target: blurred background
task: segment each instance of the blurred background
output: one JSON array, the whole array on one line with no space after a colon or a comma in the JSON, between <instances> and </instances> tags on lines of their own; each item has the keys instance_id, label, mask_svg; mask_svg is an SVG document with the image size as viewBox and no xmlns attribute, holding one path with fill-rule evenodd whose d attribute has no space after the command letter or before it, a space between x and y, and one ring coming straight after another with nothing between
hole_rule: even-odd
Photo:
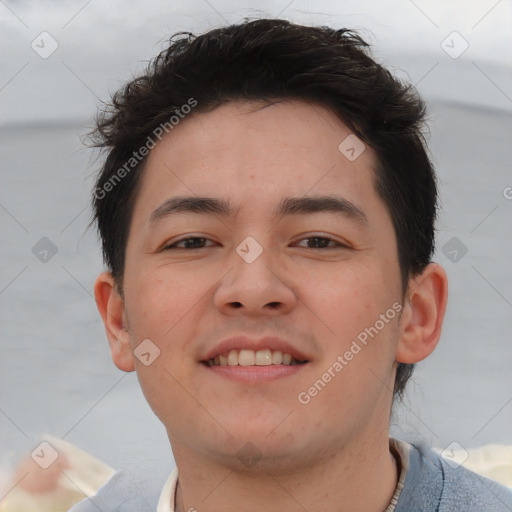
<instances>
[{"instance_id":1,"label":"blurred background","mask_svg":"<svg viewBox=\"0 0 512 512\"><path fill-rule=\"evenodd\" d=\"M44 433L71 441L117 469L124 468L138 483L160 486L174 465L165 430L146 404L134 373L122 374L111 361L107 342L92 294L94 279L103 268L95 228L87 228L90 218L89 197L94 175L101 164L82 142L101 100L106 100L163 48L168 37L178 31L201 32L246 18L279 17L300 23L357 29L372 44L375 58L404 79L414 83L428 104L430 133L427 139L440 180L441 206L436 260L446 268L450 281L450 299L442 339L433 356L418 365L404 401L393 417L392 435L408 440L423 440L442 449L448 446L469 448L491 443L512 444L512 265L512 56L512 3L506 0L450 1L434 0L354 1L256 0L119 1L47 1L0 0L0 151L1 173L0 202L0 302L1 339L0 376L0 474L6 475L21 457L35 448Z\"/></svg>"}]
</instances>

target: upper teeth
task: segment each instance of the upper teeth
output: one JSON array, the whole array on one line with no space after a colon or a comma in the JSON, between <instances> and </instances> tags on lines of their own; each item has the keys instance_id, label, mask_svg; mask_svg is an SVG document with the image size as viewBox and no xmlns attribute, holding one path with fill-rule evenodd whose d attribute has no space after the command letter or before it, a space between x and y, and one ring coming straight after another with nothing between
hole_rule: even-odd
<instances>
[{"instance_id":1,"label":"upper teeth","mask_svg":"<svg viewBox=\"0 0 512 512\"><path fill-rule=\"evenodd\" d=\"M245 366L260 366L276 364L280 364L289 365L300 363L289 354L276 350L267 349L255 351L253 350L243 349L241 350L232 350L228 353L221 354L209 360L208 361L209 366L234 366L238 365Z\"/></svg>"}]
</instances>

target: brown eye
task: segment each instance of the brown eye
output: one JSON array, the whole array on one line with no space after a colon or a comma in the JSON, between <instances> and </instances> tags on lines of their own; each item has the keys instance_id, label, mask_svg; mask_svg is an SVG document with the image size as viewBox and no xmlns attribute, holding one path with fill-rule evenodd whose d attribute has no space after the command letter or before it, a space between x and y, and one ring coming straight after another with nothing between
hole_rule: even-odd
<instances>
[{"instance_id":1,"label":"brown eye","mask_svg":"<svg viewBox=\"0 0 512 512\"><path fill-rule=\"evenodd\" d=\"M210 240L203 237L189 237L180 240L169 245L164 248L167 249L198 249L206 247L206 243Z\"/></svg>"},{"instance_id":2,"label":"brown eye","mask_svg":"<svg viewBox=\"0 0 512 512\"><path fill-rule=\"evenodd\" d=\"M315 249L331 248L344 247L343 245L336 241L330 238L317 236L305 238L299 241L298 246ZM306 242L306 245L299 245L303 242Z\"/></svg>"}]
</instances>

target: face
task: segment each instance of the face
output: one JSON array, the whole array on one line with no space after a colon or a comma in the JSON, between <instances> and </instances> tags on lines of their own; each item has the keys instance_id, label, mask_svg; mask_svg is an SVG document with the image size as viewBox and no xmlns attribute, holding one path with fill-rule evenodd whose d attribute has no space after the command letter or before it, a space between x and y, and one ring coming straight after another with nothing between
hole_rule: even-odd
<instances>
[{"instance_id":1,"label":"face","mask_svg":"<svg viewBox=\"0 0 512 512\"><path fill-rule=\"evenodd\" d=\"M147 161L133 213L127 245L124 281L124 317L131 351L145 356L132 359L148 403L166 427L173 447L225 461L240 458L237 454L250 441L262 456L287 463L310 461L378 431L387 433L393 386L401 294L396 238L389 213L374 188L376 157L368 146L355 160L359 149L352 139L338 147L352 132L326 108L290 100L265 107L256 103L231 102L208 113L195 114L185 119L153 149Z\"/></svg>"}]
</instances>

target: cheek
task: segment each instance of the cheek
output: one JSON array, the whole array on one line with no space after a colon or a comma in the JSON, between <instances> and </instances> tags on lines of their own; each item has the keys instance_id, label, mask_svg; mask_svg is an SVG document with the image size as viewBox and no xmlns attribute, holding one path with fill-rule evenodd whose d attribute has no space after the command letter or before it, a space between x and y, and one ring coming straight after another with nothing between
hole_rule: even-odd
<instances>
[{"instance_id":1,"label":"cheek","mask_svg":"<svg viewBox=\"0 0 512 512\"><path fill-rule=\"evenodd\" d=\"M178 272L170 265L166 267L160 267L148 272L139 272L136 279L131 286L126 288L127 308L132 332L139 337L151 335L165 344L168 339L194 308L201 308L201 299L206 299L209 287L206 279L194 272Z\"/></svg>"},{"instance_id":2,"label":"cheek","mask_svg":"<svg viewBox=\"0 0 512 512\"><path fill-rule=\"evenodd\" d=\"M191 273L178 272L170 266L135 273L136 279L126 283L125 289L127 302L126 303L130 340L136 356L136 369L139 382L144 395L151 408L165 425L173 423L168 403L173 403L173 410L178 409L187 412L190 408L190 398L180 383L191 383L195 367L187 351L190 343L197 335L196 315L204 308L201 299L207 300L208 283L205 279L191 278ZM137 348L143 340L150 340L154 347L149 344L151 355L158 354L149 366L137 358Z\"/></svg>"},{"instance_id":3,"label":"cheek","mask_svg":"<svg viewBox=\"0 0 512 512\"><path fill-rule=\"evenodd\" d=\"M393 306L399 297L391 287L390 277L375 263L351 268L347 266L335 274L330 275L324 286L316 288L315 296L309 296L316 312L323 322L317 322L321 328L318 332L326 332L322 343L325 352L317 370L321 374L330 368L337 377L332 379L333 385L329 385L330 391L324 395L324 399L337 401L342 400L349 403L355 400L364 400L361 394L368 393L371 388L375 394L381 392L374 387L382 388L375 375L380 375L385 382L391 373L394 359L397 319L396 312Z\"/></svg>"},{"instance_id":4,"label":"cheek","mask_svg":"<svg viewBox=\"0 0 512 512\"><path fill-rule=\"evenodd\" d=\"M374 265L346 265L340 264L338 269L314 275L309 274L303 282L304 301L309 308L317 314L317 319L322 320L330 335L335 337L342 345L357 335L360 330L367 326L370 321L375 322L385 302L385 292L382 288L382 280Z\"/></svg>"}]
</instances>

